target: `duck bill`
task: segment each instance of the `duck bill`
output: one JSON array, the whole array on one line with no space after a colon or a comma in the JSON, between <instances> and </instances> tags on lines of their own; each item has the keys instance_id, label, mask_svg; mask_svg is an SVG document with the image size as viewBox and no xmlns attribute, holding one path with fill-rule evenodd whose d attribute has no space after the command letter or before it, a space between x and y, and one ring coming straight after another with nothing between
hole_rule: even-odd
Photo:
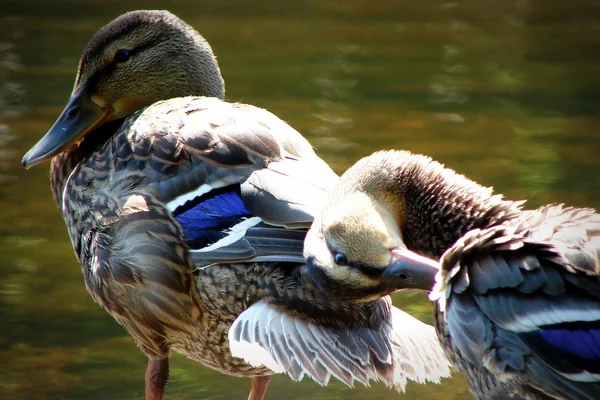
<instances>
[{"instance_id":1,"label":"duck bill","mask_svg":"<svg viewBox=\"0 0 600 400\"><path fill-rule=\"evenodd\" d=\"M94 103L86 93L83 87L71 96L66 106L57 120L47 133L26 153L22 160L22 165L27 168L60 154L64 149L84 136L89 132L110 119L111 112L110 108L103 108Z\"/></svg>"},{"instance_id":2,"label":"duck bill","mask_svg":"<svg viewBox=\"0 0 600 400\"><path fill-rule=\"evenodd\" d=\"M417 254L405 248L398 247L391 250L392 258L379 279L392 291L402 289L414 289L431 290L435 282L435 277L439 270L439 263L435 261Z\"/></svg>"}]
</instances>

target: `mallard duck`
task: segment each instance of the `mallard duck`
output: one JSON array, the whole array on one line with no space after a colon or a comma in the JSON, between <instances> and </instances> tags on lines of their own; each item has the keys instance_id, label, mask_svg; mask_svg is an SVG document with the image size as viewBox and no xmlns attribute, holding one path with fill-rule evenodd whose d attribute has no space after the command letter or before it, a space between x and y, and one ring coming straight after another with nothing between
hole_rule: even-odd
<instances>
[{"instance_id":1,"label":"mallard duck","mask_svg":"<svg viewBox=\"0 0 600 400\"><path fill-rule=\"evenodd\" d=\"M342 293L349 302L354 292L359 300L403 288L431 290L437 278L431 297L434 301L437 333L453 365L468 376L472 394L479 399L600 399L600 215L592 209L550 205L534 210L524 210L522 201L510 201L427 157L403 151L382 151L362 159L343 174L306 237L305 254L319 286Z\"/></svg>"},{"instance_id":2,"label":"mallard duck","mask_svg":"<svg viewBox=\"0 0 600 400\"><path fill-rule=\"evenodd\" d=\"M263 399L271 374L281 372L299 381L305 374L325 386L332 375L345 383L378 381L402 391L407 379L437 381L448 374L448 365L433 329L392 306L388 297L354 305L322 292L304 277L303 240L314 215L338 177L299 133L271 113L253 106L223 102L224 87L219 68L209 44L192 27L165 11L138 11L125 14L97 31L83 52L71 98L52 128L22 159L26 168L52 157L51 185L54 198L65 221L77 257L81 265L87 290L132 336L149 359L145 378L146 400L162 399L168 378L170 351L176 351L226 374L252 378L251 400Z\"/></svg>"}]
</instances>

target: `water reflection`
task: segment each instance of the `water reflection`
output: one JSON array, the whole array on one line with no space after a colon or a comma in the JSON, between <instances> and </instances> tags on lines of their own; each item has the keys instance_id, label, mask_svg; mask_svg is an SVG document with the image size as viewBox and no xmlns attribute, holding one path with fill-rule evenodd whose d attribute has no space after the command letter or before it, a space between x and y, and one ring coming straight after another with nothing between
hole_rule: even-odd
<instances>
[{"instance_id":1,"label":"water reflection","mask_svg":"<svg viewBox=\"0 0 600 400\"><path fill-rule=\"evenodd\" d=\"M15 156L15 151L10 149L10 143L15 137L11 135L7 119L12 118L16 118L23 112L22 99L25 93L21 84L15 80L13 73L21 69L20 58L17 53L12 41L20 35L20 31L16 29L2 31L0 37L0 185L7 185L16 181L16 177L6 173L8 168L8 164ZM4 26L10 26L15 24L13 19L4 17L0 19L0 23Z\"/></svg>"},{"instance_id":2,"label":"water reflection","mask_svg":"<svg viewBox=\"0 0 600 400\"><path fill-rule=\"evenodd\" d=\"M11 131L9 121L19 117L23 111L22 99L25 93L21 84L15 79L14 74L22 68L19 55L12 41L20 36L19 29L8 29L0 32L0 205L10 209L10 205L7 201L7 194L18 183L17 177L10 172L11 168L18 156L13 147L16 135ZM19 279L2 279L0 283L0 305L5 302L9 304L11 303L18 306L23 294L22 283ZM16 238L7 236L2 242L6 242L7 246L0 246L0 251L11 249L10 241ZM14 20L7 18L0 18L0 24L4 26L14 26ZM28 266L25 262L19 265L21 270L26 270ZM0 273L3 277L8 272L0 266ZM0 212L0 220L4 219L6 212Z\"/></svg>"},{"instance_id":3,"label":"water reflection","mask_svg":"<svg viewBox=\"0 0 600 400\"><path fill-rule=\"evenodd\" d=\"M344 137L344 133L354 128L354 123L350 108L347 103L357 96L356 87L359 81L353 77L353 67L350 59L353 55L362 53L360 46L353 45L337 46L333 54L323 64L313 80L313 84L319 94L315 102L319 111L312 113L320 122L319 126L310 130L314 136L313 145L319 148L324 147L336 149L336 154L343 154L351 151L356 144ZM333 166L346 161L338 159L331 160Z\"/></svg>"},{"instance_id":4,"label":"water reflection","mask_svg":"<svg viewBox=\"0 0 600 400\"><path fill-rule=\"evenodd\" d=\"M550 3L534 0L461 2L425 0L413 2L359 0L341 1L259 1L250 8L244 0L210 1L181 0L163 3L59 0L8 2L0 20L0 328L0 399L142 399L145 358L122 329L88 297L62 221L50 197L47 166L22 171L19 158L52 124L70 93L80 51L96 29L127 9L164 6L189 21L208 38L219 57L230 99L262 106L276 113L309 138L323 157L340 173L360 157L382 148L403 148L430 155L512 199L528 198L531 206L556 201L600 208L600 81L598 73L600 62L600 2L589 0ZM268 398L303 399L469 399L464 380L458 376L439 385L410 385L404 397L379 386L350 389L336 383L324 389L312 382L292 383L287 377L275 377ZM175 356L168 399L217 399L246 398L249 382L224 376L183 358ZM431 306L420 294L399 294L394 301L405 310L426 321L431 321Z\"/></svg>"}]
</instances>

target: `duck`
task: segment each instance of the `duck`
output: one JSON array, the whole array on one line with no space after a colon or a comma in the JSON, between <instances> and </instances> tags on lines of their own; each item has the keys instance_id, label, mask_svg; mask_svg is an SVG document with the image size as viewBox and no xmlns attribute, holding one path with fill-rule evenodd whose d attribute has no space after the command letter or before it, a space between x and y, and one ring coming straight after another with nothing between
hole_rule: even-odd
<instances>
[{"instance_id":1,"label":"duck","mask_svg":"<svg viewBox=\"0 0 600 400\"><path fill-rule=\"evenodd\" d=\"M397 290L412 289L428 291L433 304L436 331L448 358L455 369L467 376L471 393L478 399L599 399L600 394L600 216L595 209L552 204L529 210L522 201L511 201L426 156L398 150L383 150L361 159L343 174L315 219L305 239L305 257L318 286L350 302L384 296Z\"/></svg>"},{"instance_id":2,"label":"duck","mask_svg":"<svg viewBox=\"0 0 600 400\"><path fill-rule=\"evenodd\" d=\"M249 400L263 400L272 374L285 373L295 380L308 377L325 386L332 376L348 385L378 381L402 392L408 380L438 382L449 373L449 364L432 327L395 308L387 296L357 305L324 293L306 277L302 243L315 214L338 177L300 133L268 111L249 105L224 101L225 89L217 60L208 42L192 27L168 11L140 10L125 13L97 31L84 49L70 99L52 127L23 157L22 164L28 168L51 158L51 188L55 202L63 218L89 294L131 335L148 360L145 376L145 400L163 400L169 376L169 355L175 351L225 374L252 379Z\"/></svg>"}]
</instances>

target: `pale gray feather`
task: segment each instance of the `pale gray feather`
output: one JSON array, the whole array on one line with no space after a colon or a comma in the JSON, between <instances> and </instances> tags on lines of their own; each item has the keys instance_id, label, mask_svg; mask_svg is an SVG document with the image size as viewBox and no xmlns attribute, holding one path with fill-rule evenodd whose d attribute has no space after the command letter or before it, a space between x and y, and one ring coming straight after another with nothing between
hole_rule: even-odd
<instances>
[{"instance_id":1,"label":"pale gray feather","mask_svg":"<svg viewBox=\"0 0 600 400\"><path fill-rule=\"evenodd\" d=\"M440 378L449 376L449 365L436 338L433 327L426 325L393 306L389 318L379 331L365 328L345 329L316 324L285 312L265 302L261 301L251 306L237 318L229 332L229 337L232 353L253 365L274 363L276 370L285 372L294 379L299 380L306 375L325 386L332 375L351 387L355 381L368 385L370 381L380 381L400 391L404 390L407 379L419 382L431 381L439 382ZM261 352L251 351L252 346L258 346L271 356L267 360Z\"/></svg>"},{"instance_id":2,"label":"pale gray feather","mask_svg":"<svg viewBox=\"0 0 600 400\"><path fill-rule=\"evenodd\" d=\"M308 228L317 213L325 202L330 190L338 180L337 175L317 157L313 157L306 160L301 160L286 158L269 164L268 168L258 170L251 174L241 187L243 200L248 210L270 224L292 228L302 227Z\"/></svg>"}]
</instances>

